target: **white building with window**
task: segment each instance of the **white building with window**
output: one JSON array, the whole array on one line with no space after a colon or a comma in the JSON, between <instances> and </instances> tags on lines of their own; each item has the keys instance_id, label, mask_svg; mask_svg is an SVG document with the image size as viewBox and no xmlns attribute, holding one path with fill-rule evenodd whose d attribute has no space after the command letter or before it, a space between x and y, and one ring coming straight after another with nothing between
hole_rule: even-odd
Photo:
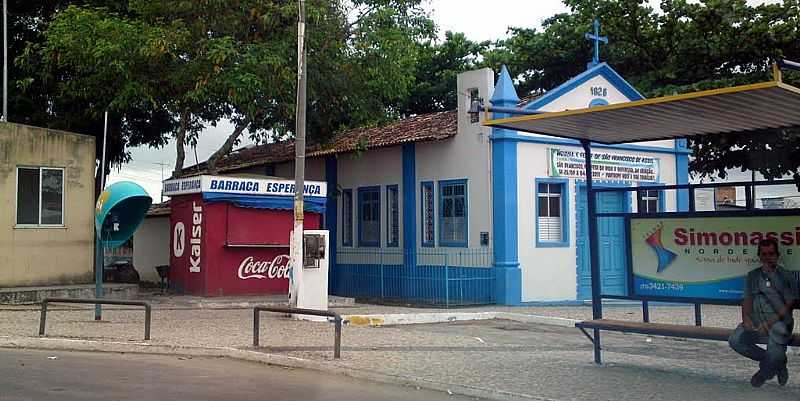
<instances>
[{"instance_id":1,"label":"white building with window","mask_svg":"<svg viewBox=\"0 0 800 401\"><path fill-rule=\"evenodd\" d=\"M93 282L95 143L94 137L9 123L0 123L0 225L0 287L31 286L83 283Z\"/></svg>"},{"instance_id":2,"label":"white building with window","mask_svg":"<svg viewBox=\"0 0 800 401\"><path fill-rule=\"evenodd\" d=\"M330 190L324 224L336 241L332 250L331 291L337 295L453 305L483 303L520 304L528 302L578 301L590 298L587 260L586 207L583 148L575 141L482 126L480 118L467 113L472 99L491 99L493 106L518 107L528 111L551 112L639 100L644 97L605 63L597 63L566 83L538 97L520 103L507 70L502 70L496 84L494 71L483 69L460 74L457 80L458 110L411 117L383 127L356 129L340 133L328 144L307 149L306 179L327 181ZM595 145L596 186L627 186L684 183L688 182L688 152L683 141L663 141L613 146ZM223 174L254 174L293 178L293 144L288 142L241 149L219 162ZM627 290L625 233L601 224L606 294ZM677 195L642 189L639 202L616 192L600 196L599 210L641 210L648 213L689 204Z\"/></svg>"}]
</instances>

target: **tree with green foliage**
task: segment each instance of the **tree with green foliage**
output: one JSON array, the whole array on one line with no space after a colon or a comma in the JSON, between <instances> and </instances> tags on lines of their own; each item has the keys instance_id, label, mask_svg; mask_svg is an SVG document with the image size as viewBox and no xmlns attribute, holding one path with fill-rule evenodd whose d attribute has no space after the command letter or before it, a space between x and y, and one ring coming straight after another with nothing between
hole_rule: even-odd
<instances>
[{"instance_id":1,"label":"tree with green foliage","mask_svg":"<svg viewBox=\"0 0 800 401\"><path fill-rule=\"evenodd\" d=\"M20 81L24 87L50 81L55 89L49 94L55 105L91 104L91 110L111 110L125 120L133 113L166 114L168 124L159 125L176 138L177 156L174 177L182 173L184 144L195 140L204 127L225 120L233 121L234 129L222 146L209 160L209 170L214 172L218 159L230 152L246 131L255 139L284 138L291 135L294 122L296 62L297 2L252 0L228 1L202 1L138 0L129 2L124 10L86 6L71 6L59 12L43 33L44 41L29 47L20 63L31 75ZM413 79L417 42L433 35L433 25L419 5L420 0L388 0L328 1L307 1L308 28L307 33L309 92L309 142L328 140L338 129L385 121L396 116L399 103L408 95ZM57 119L63 107L58 107L47 113Z\"/></svg>"}]
</instances>

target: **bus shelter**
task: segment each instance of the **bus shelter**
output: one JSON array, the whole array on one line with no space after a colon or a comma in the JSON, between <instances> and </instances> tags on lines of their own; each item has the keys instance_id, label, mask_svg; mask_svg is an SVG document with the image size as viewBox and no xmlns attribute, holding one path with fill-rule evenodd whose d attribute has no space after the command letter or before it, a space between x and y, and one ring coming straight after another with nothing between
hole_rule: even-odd
<instances>
[{"instance_id":1,"label":"bus shelter","mask_svg":"<svg viewBox=\"0 0 800 401\"><path fill-rule=\"evenodd\" d=\"M591 272L591 292L593 320L603 319L602 299L624 299L642 301L643 321L649 321L647 301L685 302L695 305L695 324L700 326L700 304L740 304L746 271L728 272L726 279L697 280L698 285L689 285L668 279L669 274L704 274L701 268L695 268L704 261L726 263L739 270L754 260L757 239L772 236L785 245L800 246L800 209L756 210L754 193L757 187L794 184L793 179L755 182L665 185L642 187L603 187L591 177L597 177L592 152L592 144L605 145L686 138L707 135L734 135L762 130L800 127L800 89L782 82L780 70L774 66L774 81L581 109L489 120L484 125L577 140L584 148L589 242L588 261ZM605 293L602 285L599 223L602 219L624 221L628 246L624 251L628 268L627 289L623 294ZM723 186L743 187L746 199L744 207L733 207L726 211L704 210L697 205L696 196L699 192ZM647 212L641 205L647 191L674 191L689 202L685 210ZM637 199L637 210L614 211L598 210L598 199L611 192ZM601 363L600 329L594 328L593 338L595 362ZM682 253L664 246L661 238L667 232L673 242L687 246ZM692 246L702 249L718 249L714 252L690 255L694 262L686 262L686 250L692 251ZM787 257L800 259L800 249ZM713 223L701 219L718 218ZM753 247L749 254L741 248ZM665 279L652 273L664 274Z\"/></svg>"}]
</instances>

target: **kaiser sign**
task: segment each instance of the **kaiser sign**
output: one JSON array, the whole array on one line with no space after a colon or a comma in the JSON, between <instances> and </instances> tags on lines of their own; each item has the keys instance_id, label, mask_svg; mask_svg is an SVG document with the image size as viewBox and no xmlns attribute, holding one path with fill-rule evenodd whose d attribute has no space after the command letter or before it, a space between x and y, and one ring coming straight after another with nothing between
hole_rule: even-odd
<instances>
[{"instance_id":1,"label":"kaiser sign","mask_svg":"<svg viewBox=\"0 0 800 401\"><path fill-rule=\"evenodd\" d=\"M780 264L791 270L800 270L800 216L744 216L736 217L631 218L629 236L632 272L632 295L684 298L691 298L733 301L741 299L746 273L760 265L757 253L757 244L761 240L769 237L778 241L781 253Z\"/></svg>"}]
</instances>

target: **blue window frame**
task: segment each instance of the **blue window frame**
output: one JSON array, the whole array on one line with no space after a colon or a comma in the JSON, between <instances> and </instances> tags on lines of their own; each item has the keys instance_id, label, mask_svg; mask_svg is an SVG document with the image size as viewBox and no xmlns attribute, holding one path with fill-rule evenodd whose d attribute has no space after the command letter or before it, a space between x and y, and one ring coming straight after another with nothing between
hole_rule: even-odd
<instances>
[{"instance_id":1,"label":"blue window frame","mask_svg":"<svg viewBox=\"0 0 800 401\"><path fill-rule=\"evenodd\" d=\"M536 247L569 247L569 213L568 204L569 198L568 187L569 181L565 179L551 179L541 178L535 180L536 190Z\"/></svg>"},{"instance_id":2,"label":"blue window frame","mask_svg":"<svg viewBox=\"0 0 800 401\"><path fill-rule=\"evenodd\" d=\"M434 186L432 181L421 182L421 191L420 195L421 203L421 228L422 226L421 245L424 247L435 247L435 220L434 197Z\"/></svg>"},{"instance_id":3,"label":"blue window frame","mask_svg":"<svg viewBox=\"0 0 800 401\"><path fill-rule=\"evenodd\" d=\"M352 189L344 189L342 192L342 246L353 246L353 212Z\"/></svg>"},{"instance_id":4,"label":"blue window frame","mask_svg":"<svg viewBox=\"0 0 800 401\"><path fill-rule=\"evenodd\" d=\"M375 186L371 187L363 187L358 189L358 247L380 247L381 229L380 225L381 215L381 200L380 187Z\"/></svg>"},{"instance_id":5,"label":"blue window frame","mask_svg":"<svg viewBox=\"0 0 800 401\"><path fill-rule=\"evenodd\" d=\"M387 247L399 247L399 192L398 185L388 185L386 188L386 193L387 213L386 217L387 221L386 225L387 239Z\"/></svg>"},{"instance_id":6,"label":"blue window frame","mask_svg":"<svg viewBox=\"0 0 800 401\"><path fill-rule=\"evenodd\" d=\"M448 180L439 181L439 245L447 247L467 247L468 243L468 188L466 179Z\"/></svg>"}]
</instances>

